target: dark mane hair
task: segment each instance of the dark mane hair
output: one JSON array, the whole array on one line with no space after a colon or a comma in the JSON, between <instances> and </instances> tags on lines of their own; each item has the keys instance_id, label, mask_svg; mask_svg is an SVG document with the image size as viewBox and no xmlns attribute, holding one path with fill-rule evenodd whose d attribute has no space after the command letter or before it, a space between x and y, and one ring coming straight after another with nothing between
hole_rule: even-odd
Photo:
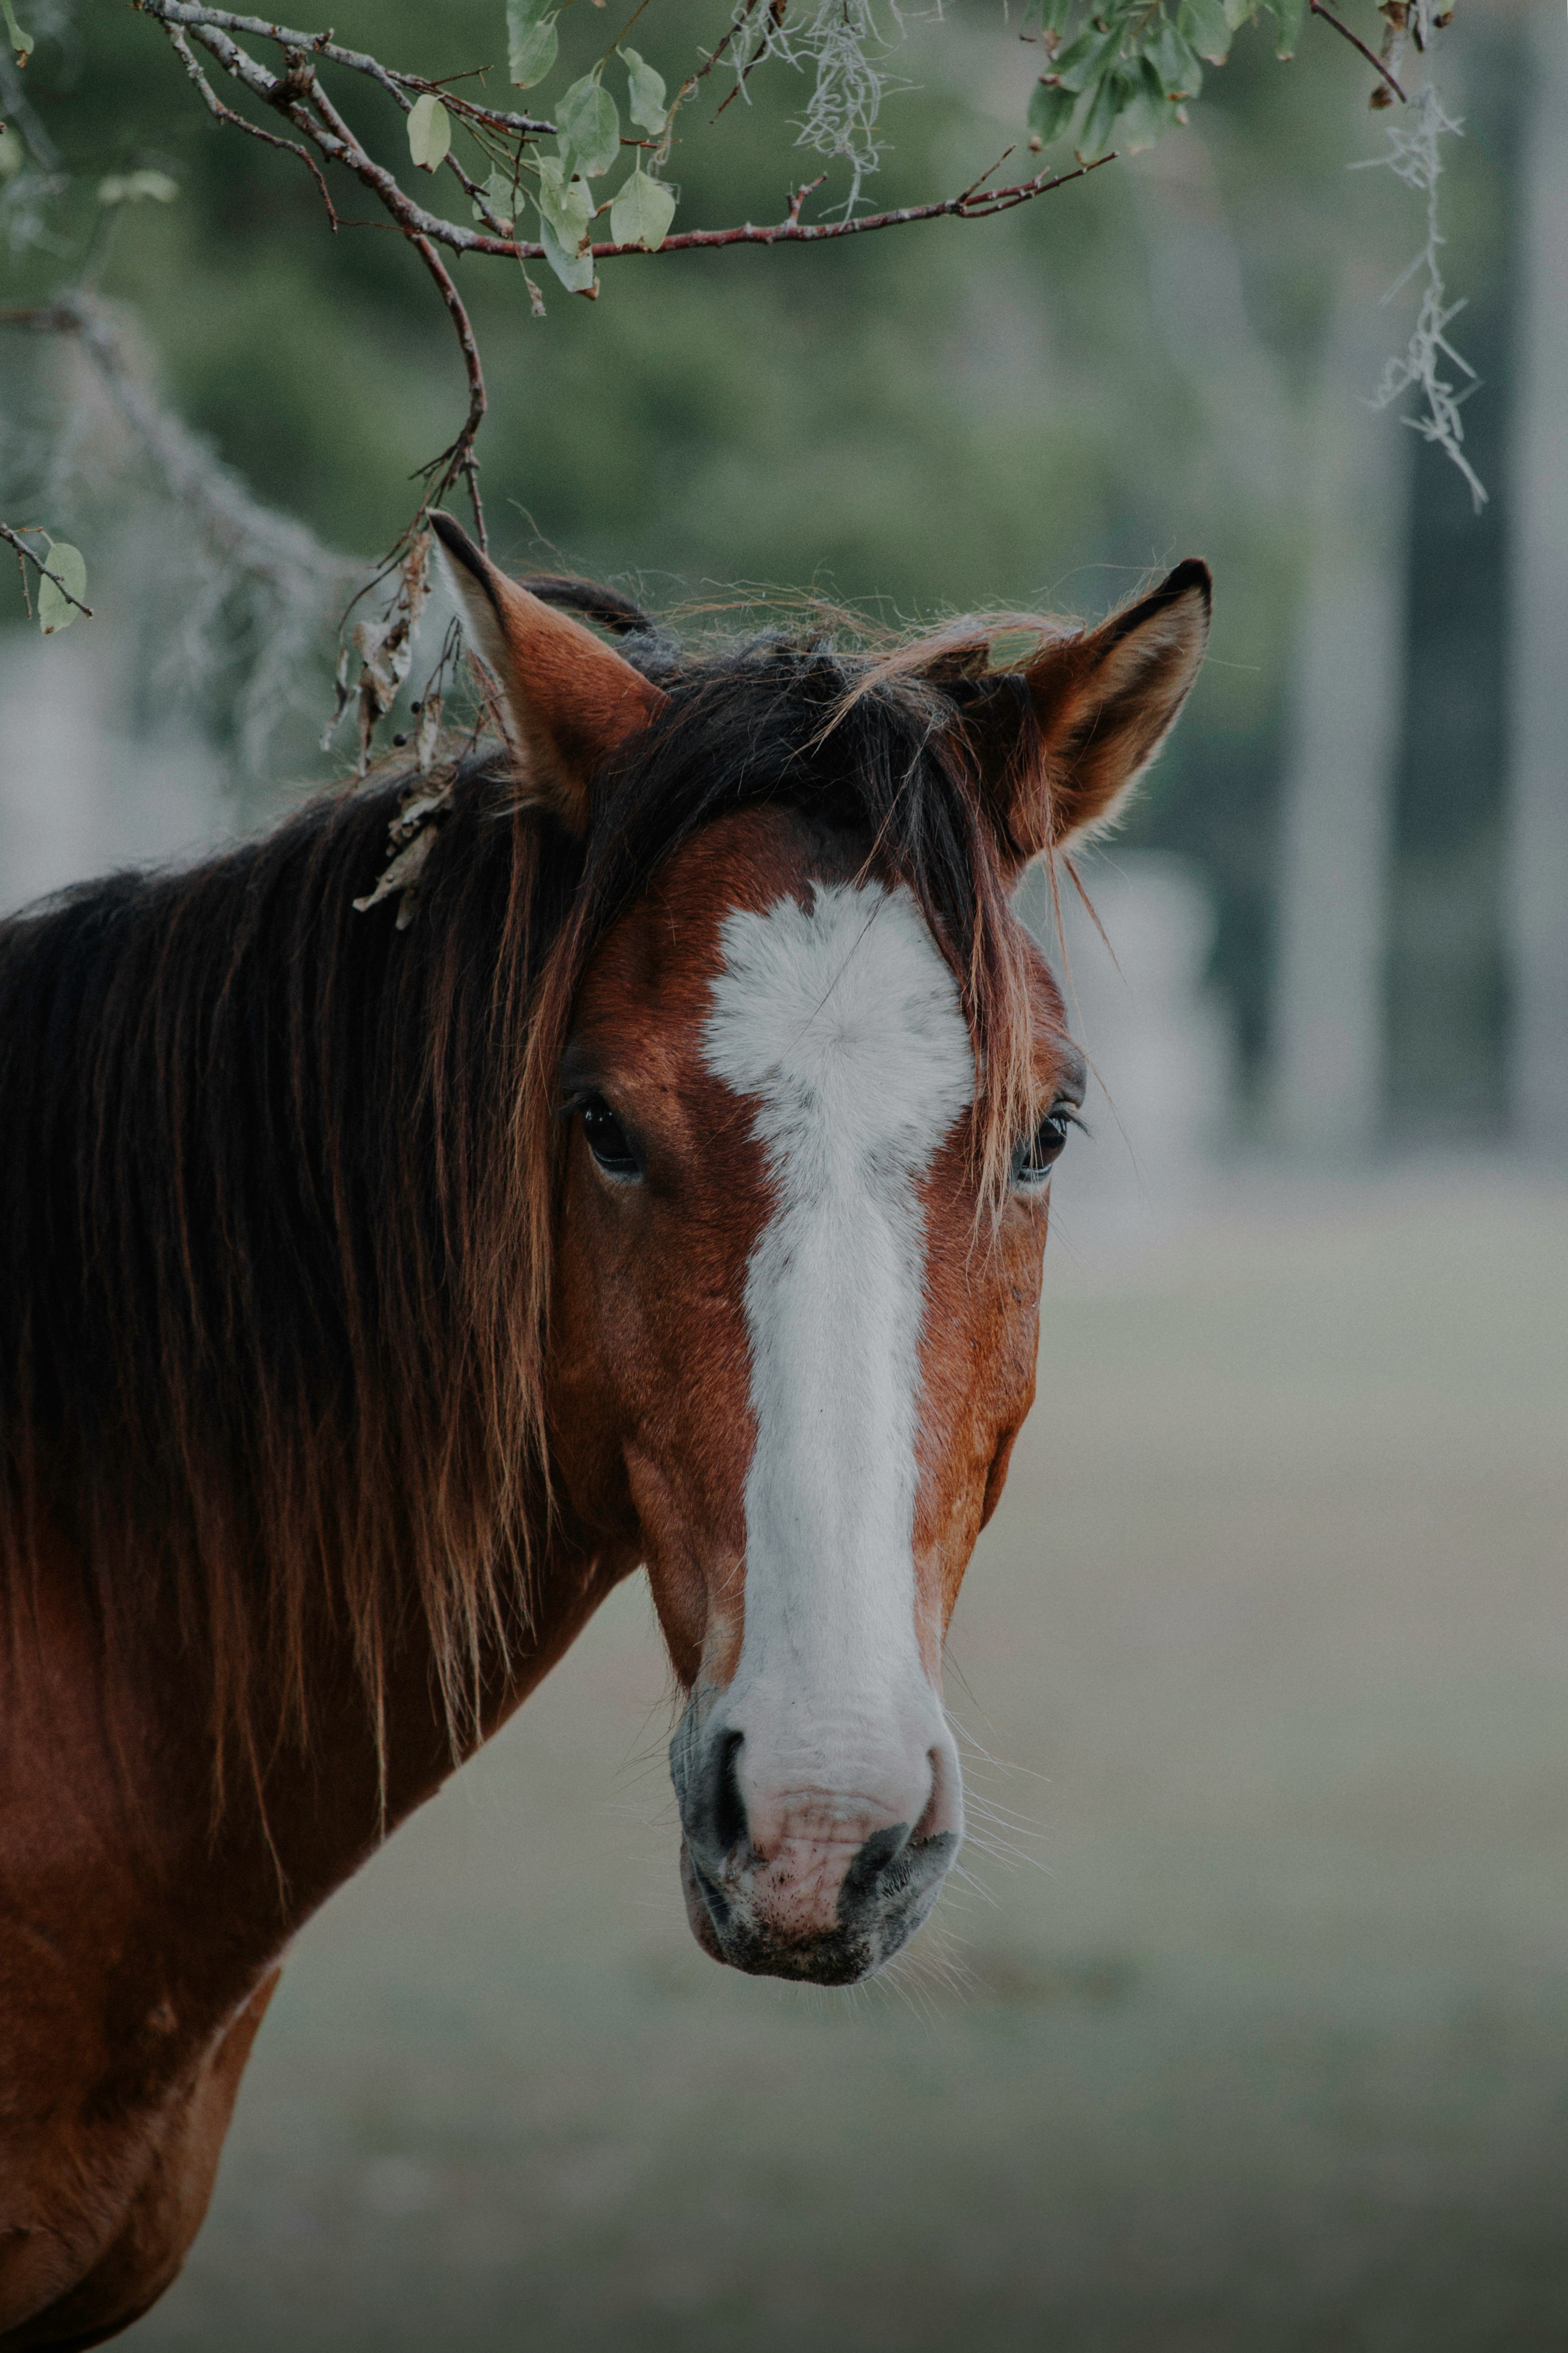
<instances>
[{"instance_id":1,"label":"dark mane hair","mask_svg":"<svg viewBox=\"0 0 1568 2353\"><path fill-rule=\"evenodd\" d=\"M542 1387L560 1124L553 1117L559 1055L582 973L606 929L679 845L730 809L764 803L826 815L864 842L867 869L912 890L959 977L976 1043L985 1171L1005 1168L1028 1062L1026 955L979 783L980 730L1024 719L1005 679L978 695L987 633L979 627L869 656L773 633L686 657L615 593L548 583L656 670L671 699L666 715L599 780L585 848L527 805L497 747L473 746L448 767L449 800L405 931L387 905L354 912L386 861L387 827L417 781L408 770L323 792L273 832L179 873L112 876L0 926L0 1605L14 1627L47 1556L75 1555L110 1638L173 1625L208 1657L219 1760L233 1741L258 1784L279 1738L305 1736L310 1631L327 1617L351 1628L365 1700L378 1726L385 1663L411 1609L427 1621L455 1741L473 1725L484 1648L527 1624L530 1554L548 1503Z\"/></svg>"}]
</instances>

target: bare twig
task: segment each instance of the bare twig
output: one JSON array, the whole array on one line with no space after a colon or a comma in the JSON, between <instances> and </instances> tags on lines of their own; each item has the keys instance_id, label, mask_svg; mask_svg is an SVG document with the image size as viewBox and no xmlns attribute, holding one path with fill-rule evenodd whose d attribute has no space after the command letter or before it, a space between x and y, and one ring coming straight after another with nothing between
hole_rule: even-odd
<instances>
[{"instance_id":1,"label":"bare twig","mask_svg":"<svg viewBox=\"0 0 1568 2353\"><path fill-rule=\"evenodd\" d=\"M793 193L789 200L786 217L790 223L797 223L802 206L806 197L823 185L828 175L824 173L809 183L804 184Z\"/></svg>"},{"instance_id":2,"label":"bare twig","mask_svg":"<svg viewBox=\"0 0 1568 2353\"><path fill-rule=\"evenodd\" d=\"M387 68L373 55L342 47L330 35L297 31L273 21L205 5L164 5L158 0L132 0L133 5L166 23L176 23L194 28L203 26L271 43L286 50L304 51L377 81L406 111L422 94L440 94L447 107L509 132L523 135L553 135L555 126L549 121L481 105L450 92L447 86L426 78Z\"/></svg>"},{"instance_id":3,"label":"bare twig","mask_svg":"<svg viewBox=\"0 0 1568 2353\"><path fill-rule=\"evenodd\" d=\"M487 411L488 400L480 360L468 316L448 271L427 239L412 240L436 283L454 325L464 360L469 392L469 408L463 427L453 443L425 469L426 488L414 528L417 528L426 512L441 499L448 486L460 476L468 490L481 548L488 551L488 535L478 480L478 464L473 445Z\"/></svg>"},{"instance_id":4,"label":"bare twig","mask_svg":"<svg viewBox=\"0 0 1568 2353\"><path fill-rule=\"evenodd\" d=\"M1355 48L1380 76L1388 88L1402 103L1407 103L1407 95L1387 66L1368 45L1321 0L1308 0L1310 13L1321 18Z\"/></svg>"},{"instance_id":5,"label":"bare twig","mask_svg":"<svg viewBox=\"0 0 1568 2353\"><path fill-rule=\"evenodd\" d=\"M679 98L684 99L718 64L755 12L759 0L743 0L743 4L737 11L729 27L701 64L682 87Z\"/></svg>"},{"instance_id":6,"label":"bare twig","mask_svg":"<svg viewBox=\"0 0 1568 2353\"><path fill-rule=\"evenodd\" d=\"M1013 209L1087 175L1118 158L1115 151L1057 174L1042 174L1009 187L970 189L953 197L928 204L823 223L801 223L795 199L784 220L774 224L679 233L667 237L658 252L728 248L731 246L822 242L943 217L978 219ZM647 251L636 245L595 244L591 248L595 259L612 259ZM520 246L512 249L531 259L542 248Z\"/></svg>"},{"instance_id":7,"label":"bare twig","mask_svg":"<svg viewBox=\"0 0 1568 2353\"><path fill-rule=\"evenodd\" d=\"M638 0L632 13L610 44L602 53L594 70L601 69L617 51L636 24L650 4L650 0Z\"/></svg>"},{"instance_id":8,"label":"bare twig","mask_svg":"<svg viewBox=\"0 0 1568 2353\"><path fill-rule=\"evenodd\" d=\"M742 94L752 72L768 54L770 43L768 26L770 20L776 25L784 13L779 0L772 0L764 19L763 35L750 58L738 71L732 88L716 109L712 119L715 122L735 99ZM722 43L702 70L706 72L717 60L722 47ZM755 0L752 0L745 13L748 17L754 11ZM738 18L731 27L731 32L737 30L742 19Z\"/></svg>"},{"instance_id":9,"label":"bare twig","mask_svg":"<svg viewBox=\"0 0 1568 2353\"><path fill-rule=\"evenodd\" d=\"M269 146L300 158L315 180L335 234L341 225L319 164L304 145L283 139L251 121L219 100L182 30L178 26L164 25L163 29L211 114L220 125L230 125Z\"/></svg>"}]
</instances>

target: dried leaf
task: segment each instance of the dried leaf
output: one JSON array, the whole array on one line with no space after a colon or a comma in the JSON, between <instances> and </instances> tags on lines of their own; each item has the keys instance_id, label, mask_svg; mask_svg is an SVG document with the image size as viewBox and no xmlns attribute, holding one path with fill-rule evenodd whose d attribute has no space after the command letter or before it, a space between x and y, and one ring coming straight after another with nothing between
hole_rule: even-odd
<instances>
[{"instance_id":1,"label":"dried leaf","mask_svg":"<svg viewBox=\"0 0 1568 2353\"><path fill-rule=\"evenodd\" d=\"M353 911L364 913L400 891L405 895L397 917L396 929L405 929L412 916L412 892L437 839L437 829L428 825L391 859L370 893L353 901Z\"/></svg>"},{"instance_id":2,"label":"dried leaf","mask_svg":"<svg viewBox=\"0 0 1568 2353\"><path fill-rule=\"evenodd\" d=\"M389 860L371 892L353 902L355 912L366 912L395 893L401 893L395 928L407 929L416 910L416 888L437 836L440 822L451 809L454 772L449 772L444 783L433 789L415 786L405 792L397 814L388 824ZM420 739L426 738L426 719L430 718L431 743L438 733L442 698L428 697L421 712Z\"/></svg>"},{"instance_id":3,"label":"dried leaf","mask_svg":"<svg viewBox=\"0 0 1568 2353\"><path fill-rule=\"evenodd\" d=\"M402 802L399 815L389 824L389 846L395 850L412 840L432 817L446 810L450 806L448 787L444 786L434 791L426 791Z\"/></svg>"},{"instance_id":4,"label":"dried leaf","mask_svg":"<svg viewBox=\"0 0 1568 2353\"><path fill-rule=\"evenodd\" d=\"M421 706L414 749L417 772L423 776L428 774L435 759L439 739L445 699L438 695L427 694Z\"/></svg>"},{"instance_id":5,"label":"dried leaf","mask_svg":"<svg viewBox=\"0 0 1568 2353\"><path fill-rule=\"evenodd\" d=\"M402 566L405 600L410 636L416 628L429 594L430 562L434 542L431 533L420 532L413 535Z\"/></svg>"}]
</instances>

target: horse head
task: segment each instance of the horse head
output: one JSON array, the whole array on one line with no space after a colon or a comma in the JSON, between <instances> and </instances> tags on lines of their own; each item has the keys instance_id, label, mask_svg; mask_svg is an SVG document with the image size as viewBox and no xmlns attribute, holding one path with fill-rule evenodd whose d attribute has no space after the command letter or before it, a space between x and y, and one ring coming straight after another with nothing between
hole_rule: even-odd
<instances>
[{"instance_id":1,"label":"horse head","mask_svg":"<svg viewBox=\"0 0 1568 2353\"><path fill-rule=\"evenodd\" d=\"M1007 903L1020 872L1105 826L1172 726L1204 654L1209 575L1193 562L1096 629L1040 631L1018 667L992 668L995 625L959 627L879 661L762 638L728 660L655 675L500 573L446 517L437 521L523 787L583 848L577 953L551 1045L558 1151L546 1383L553 1487L585 1547L642 1559L685 1704L671 1746L687 1906L697 1938L713 1957L749 1971L845 1984L888 1960L927 1915L963 1836L963 1778L941 1694L943 1637L973 1545L1001 1493L1010 1451L1032 1399L1050 1177L1082 1099L1084 1073L1050 970Z\"/></svg>"}]
</instances>

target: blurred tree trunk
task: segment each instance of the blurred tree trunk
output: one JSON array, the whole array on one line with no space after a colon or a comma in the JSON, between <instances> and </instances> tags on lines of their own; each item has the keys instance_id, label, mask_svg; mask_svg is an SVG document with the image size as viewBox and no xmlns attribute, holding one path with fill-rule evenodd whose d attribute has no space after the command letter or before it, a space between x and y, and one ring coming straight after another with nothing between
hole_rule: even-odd
<instances>
[{"instance_id":1,"label":"blurred tree trunk","mask_svg":"<svg viewBox=\"0 0 1568 2353\"><path fill-rule=\"evenodd\" d=\"M1284 788L1273 1082L1274 1128L1291 1152L1351 1156L1370 1150L1381 1130L1384 1094L1384 1003L1394 791L1402 708L1410 438L1393 417L1374 414L1356 394L1376 382L1389 335L1373 274L1363 266L1344 271L1316 396L1303 496L1308 547L1292 692L1292 739Z\"/></svg>"},{"instance_id":2,"label":"blurred tree trunk","mask_svg":"<svg viewBox=\"0 0 1568 2353\"><path fill-rule=\"evenodd\" d=\"M1568 1143L1568 49L1559 12L1538 10L1528 30L1532 70L1524 84L1530 115L1524 130L1521 203L1519 366L1512 463L1513 544L1511 593L1512 732L1507 896L1511 989L1511 1105L1515 1130L1530 1148L1560 1152Z\"/></svg>"}]
</instances>

